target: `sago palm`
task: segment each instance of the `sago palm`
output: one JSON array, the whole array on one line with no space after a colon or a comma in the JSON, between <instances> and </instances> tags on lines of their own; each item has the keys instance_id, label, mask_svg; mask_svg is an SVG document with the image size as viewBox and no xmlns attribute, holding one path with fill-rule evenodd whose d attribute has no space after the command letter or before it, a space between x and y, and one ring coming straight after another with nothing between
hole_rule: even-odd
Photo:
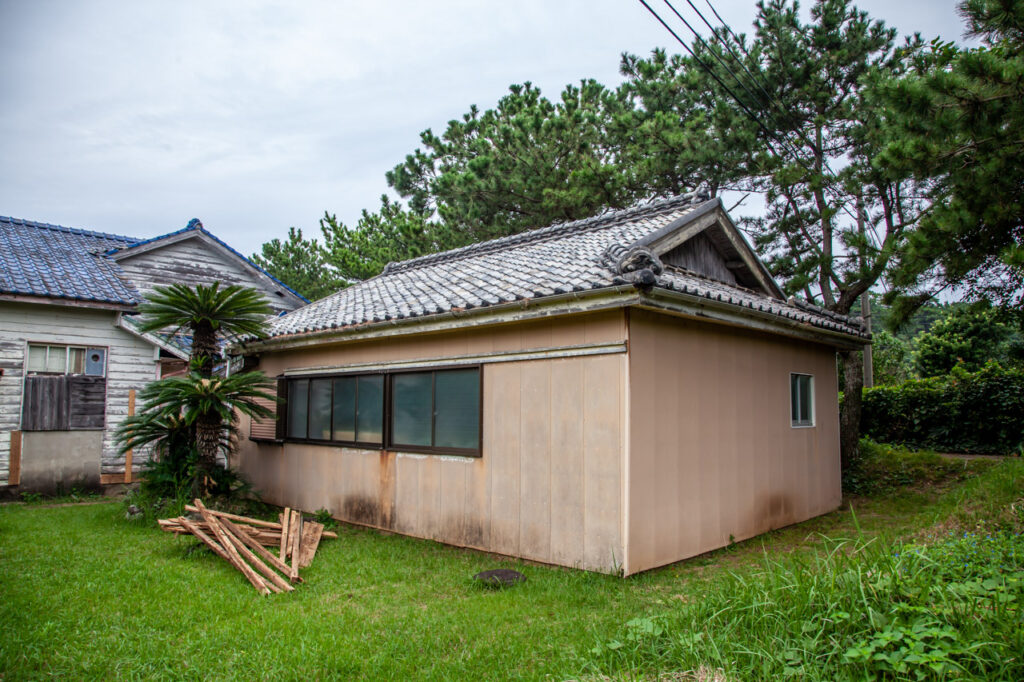
<instances>
[{"instance_id":1,"label":"sago palm","mask_svg":"<svg viewBox=\"0 0 1024 682\"><path fill-rule=\"evenodd\" d=\"M140 308L139 330L146 332L164 331L174 335L186 330L192 335L190 366L206 377L211 376L214 363L219 354L219 340L249 335L263 337L266 318L274 312L260 293L253 289L231 284L221 288L219 281L209 285L199 284L193 287L182 284L155 287Z\"/></svg>"},{"instance_id":2,"label":"sago palm","mask_svg":"<svg viewBox=\"0 0 1024 682\"><path fill-rule=\"evenodd\" d=\"M144 407L137 417L129 418L118 431L118 439L122 450L152 443L156 446L167 441L159 435L161 428L187 428L190 436L194 436L199 459L198 474L194 483L194 494L202 496L206 493L206 481L214 470L218 453L228 451L236 434L237 415L241 413L254 418L265 418L273 415L272 411L257 400L275 401L277 397L269 391L273 384L260 372L249 372L227 376L204 377L196 371L187 376L170 378L150 383L139 394Z\"/></svg>"}]
</instances>

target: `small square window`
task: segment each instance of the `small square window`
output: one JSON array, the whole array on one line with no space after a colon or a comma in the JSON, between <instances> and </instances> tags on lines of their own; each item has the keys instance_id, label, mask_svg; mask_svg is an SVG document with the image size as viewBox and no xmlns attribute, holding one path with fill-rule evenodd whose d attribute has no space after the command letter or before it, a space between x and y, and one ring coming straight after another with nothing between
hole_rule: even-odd
<instances>
[{"instance_id":1,"label":"small square window","mask_svg":"<svg viewBox=\"0 0 1024 682\"><path fill-rule=\"evenodd\" d=\"M813 402L813 375L792 373L791 378L791 426L796 427L808 427L814 425Z\"/></svg>"}]
</instances>

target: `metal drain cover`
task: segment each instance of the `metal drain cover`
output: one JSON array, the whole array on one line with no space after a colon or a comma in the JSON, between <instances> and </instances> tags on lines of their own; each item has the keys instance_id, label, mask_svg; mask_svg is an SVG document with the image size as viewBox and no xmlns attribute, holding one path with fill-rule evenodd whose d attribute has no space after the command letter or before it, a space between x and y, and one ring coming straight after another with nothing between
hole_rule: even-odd
<instances>
[{"instance_id":1,"label":"metal drain cover","mask_svg":"<svg viewBox=\"0 0 1024 682\"><path fill-rule=\"evenodd\" d=\"M514 570L508 569L494 569L477 573L473 578L489 586L498 587L505 587L512 586L525 581L526 577L522 574Z\"/></svg>"}]
</instances>

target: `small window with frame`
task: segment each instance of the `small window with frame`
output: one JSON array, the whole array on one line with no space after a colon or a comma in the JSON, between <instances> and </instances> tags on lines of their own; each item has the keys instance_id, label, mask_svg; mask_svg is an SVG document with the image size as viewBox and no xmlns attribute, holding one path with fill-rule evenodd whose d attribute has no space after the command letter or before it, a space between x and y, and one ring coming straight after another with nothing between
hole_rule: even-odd
<instances>
[{"instance_id":1,"label":"small window with frame","mask_svg":"<svg viewBox=\"0 0 1024 682\"><path fill-rule=\"evenodd\" d=\"M813 375L790 373L791 401L791 427L814 427L813 392Z\"/></svg>"},{"instance_id":2,"label":"small window with frame","mask_svg":"<svg viewBox=\"0 0 1024 682\"><path fill-rule=\"evenodd\" d=\"M30 375L35 374L105 376L106 366L106 349L98 347L82 347L63 345L28 343L26 369Z\"/></svg>"}]
</instances>

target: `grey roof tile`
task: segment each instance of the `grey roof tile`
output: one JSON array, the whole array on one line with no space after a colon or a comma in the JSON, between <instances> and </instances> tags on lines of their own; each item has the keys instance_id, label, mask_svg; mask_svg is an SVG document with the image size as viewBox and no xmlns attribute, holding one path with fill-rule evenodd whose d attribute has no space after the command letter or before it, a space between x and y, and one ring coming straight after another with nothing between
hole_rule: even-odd
<instances>
[{"instance_id":1,"label":"grey roof tile","mask_svg":"<svg viewBox=\"0 0 1024 682\"><path fill-rule=\"evenodd\" d=\"M380 275L354 285L272 321L270 338L355 327L374 321L414 318L461 309L484 307L516 300L544 298L563 293L612 287L625 283L618 264L632 249L641 248L657 262L655 257L636 243L692 213L710 208L708 202L690 194L656 201L578 221L556 225L388 265ZM732 286L675 268L663 268L658 261L655 286L797 320L803 318L808 324L863 337L862 329L856 321L792 301L786 302L742 287Z\"/></svg>"}]
</instances>

